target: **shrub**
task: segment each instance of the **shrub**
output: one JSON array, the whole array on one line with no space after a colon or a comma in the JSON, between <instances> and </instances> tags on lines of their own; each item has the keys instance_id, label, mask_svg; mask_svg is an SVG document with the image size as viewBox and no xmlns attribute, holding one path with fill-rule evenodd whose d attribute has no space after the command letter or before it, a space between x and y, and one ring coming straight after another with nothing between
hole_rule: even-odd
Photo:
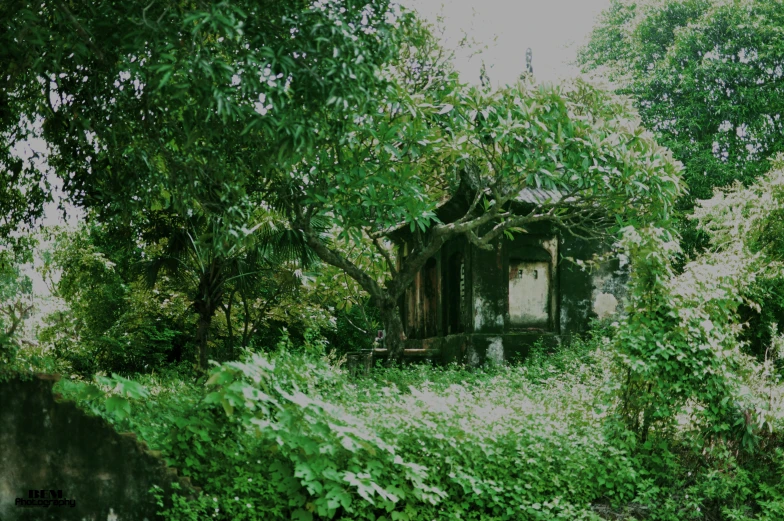
<instances>
[{"instance_id":1,"label":"shrub","mask_svg":"<svg viewBox=\"0 0 784 521\"><path fill-rule=\"evenodd\" d=\"M619 502L633 498L635 469L624 450L606 439L600 423L584 410L570 410L563 400L542 400L534 393L522 393L518 385L526 376L526 368L501 368L470 383L413 387L405 390L380 384L350 384L331 367L283 354L275 358L253 353L246 361L226 363L215 370L208 381L211 389L204 402L220 404L241 426L254 433L260 444L255 449L265 458L274 455L262 475L274 484L292 518L399 519L437 518L452 519L587 519L596 517L588 506L594 501ZM459 375L453 371L412 369L438 377L444 374ZM405 370L388 370L388 375L399 382Z\"/></svg>"}]
</instances>

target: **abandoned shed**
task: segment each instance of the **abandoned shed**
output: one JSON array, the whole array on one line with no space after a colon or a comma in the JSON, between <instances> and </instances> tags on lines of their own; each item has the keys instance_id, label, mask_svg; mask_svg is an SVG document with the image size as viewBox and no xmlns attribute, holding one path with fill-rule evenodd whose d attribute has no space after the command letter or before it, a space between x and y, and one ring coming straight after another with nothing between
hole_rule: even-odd
<instances>
[{"instance_id":1,"label":"abandoned shed","mask_svg":"<svg viewBox=\"0 0 784 521\"><path fill-rule=\"evenodd\" d=\"M399 303L406 339L404 357L425 357L442 363L459 362L475 365L490 361L514 360L524 357L532 345L539 340L551 345L560 344L574 334L586 331L592 318L607 319L620 311L627 275L621 259L613 258L588 269L583 266L604 248L597 241L579 238L560 233L554 226L546 223L536 223L514 237L497 239L490 251L476 247L464 237L449 240L421 269ZM519 210L523 212L544 201L560 197L558 192L531 188L521 191L515 200ZM448 222L465 213L469 199L455 196L437 210L441 222ZM407 228L400 228L393 236L401 259L408 254L411 233Z\"/></svg>"}]
</instances>

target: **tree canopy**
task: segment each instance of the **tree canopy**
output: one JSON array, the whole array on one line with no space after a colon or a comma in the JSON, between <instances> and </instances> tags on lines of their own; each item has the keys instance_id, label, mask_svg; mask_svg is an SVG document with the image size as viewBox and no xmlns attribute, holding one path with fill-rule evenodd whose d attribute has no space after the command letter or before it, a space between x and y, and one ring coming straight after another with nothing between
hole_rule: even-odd
<instances>
[{"instance_id":1,"label":"tree canopy","mask_svg":"<svg viewBox=\"0 0 784 521\"><path fill-rule=\"evenodd\" d=\"M96 221L137 230L137 240L157 242L164 257L174 260L181 251L190 249L197 280L191 296L201 322L202 365L206 364L206 337L210 319L223 302L223 287L239 258L275 218L269 203L270 184L285 174L287 165L315 152L324 137L339 132L345 121L362 112L388 81L386 64L395 56L412 17L385 1L338 6L329 2L224 2L210 5L167 2L147 6L100 1L77 13L67 4L11 2L0 7L3 23L1 89L6 98L0 128L8 137L4 171L23 178L13 189L24 191L24 183L38 186L46 174L33 166L21 172L9 149L22 139L40 133L51 149L47 160L75 202L87 208ZM18 205L16 192L7 192L8 206ZM36 212L16 215L16 222L34 217Z\"/></svg>"},{"instance_id":2,"label":"tree canopy","mask_svg":"<svg viewBox=\"0 0 784 521\"><path fill-rule=\"evenodd\" d=\"M691 196L683 201L690 208L694 200L711 198L713 187L730 185L736 179L748 184L769 169L768 158L783 150L784 50L780 33L784 18L780 2L773 0L746 0L739 2L704 0L672 0L640 1L612 0L610 7L603 13L587 44L580 52L579 60L584 69L605 72L616 83L620 92L631 95L646 127L655 132L661 144L669 148L685 167L684 177Z\"/></svg>"},{"instance_id":3,"label":"tree canopy","mask_svg":"<svg viewBox=\"0 0 784 521\"><path fill-rule=\"evenodd\" d=\"M568 233L605 237L622 225L667 221L680 189L678 164L639 127L627 103L581 82L562 87L537 87L525 82L493 92L461 86L428 28L409 13L385 1L351 4L289 2L265 4L237 1L211 5L166 3L143 6L99 2L76 14L65 4L7 5L4 88L9 100L2 124L7 133L19 127L19 120L42 121L41 134L52 149L48 161L76 202L90 209L92 219L118 229L136 230L134 240L145 242L151 268L184 269L195 275L189 295L199 319L200 364L205 366L210 321L225 304L227 282L258 270L260 235L274 228L300 253L308 247L323 261L344 271L370 295L384 322L392 352L399 355L403 338L396 302L421 267L449 237L464 235L480 247L535 222L549 221ZM438 223L433 210L463 184L473 193L468 212L453 223ZM528 215L514 215L509 206L526 186L560 192L559 200L543 201ZM416 232L416 243L401 266L397 268L388 233L402 224Z\"/></svg>"}]
</instances>

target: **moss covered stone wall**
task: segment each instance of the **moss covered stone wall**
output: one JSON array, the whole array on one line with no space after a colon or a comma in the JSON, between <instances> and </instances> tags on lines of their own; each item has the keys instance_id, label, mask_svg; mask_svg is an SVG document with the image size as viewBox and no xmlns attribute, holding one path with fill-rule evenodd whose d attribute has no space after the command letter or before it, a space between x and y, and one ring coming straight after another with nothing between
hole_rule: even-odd
<instances>
[{"instance_id":1,"label":"moss covered stone wall","mask_svg":"<svg viewBox=\"0 0 784 521\"><path fill-rule=\"evenodd\" d=\"M154 484L162 487L169 498L173 482L179 482L185 493L192 494L196 492L184 478L178 478L174 469L167 468L158 453L149 450L131 434L119 434L101 418L87 414L70 401L58 401L51 391L57 376L43 375L31 379L0 382L0 521L28 520L153 521L158 508L149 490ZM49 506L36 506L48 502Z\"/></svg>"}]
</instances>

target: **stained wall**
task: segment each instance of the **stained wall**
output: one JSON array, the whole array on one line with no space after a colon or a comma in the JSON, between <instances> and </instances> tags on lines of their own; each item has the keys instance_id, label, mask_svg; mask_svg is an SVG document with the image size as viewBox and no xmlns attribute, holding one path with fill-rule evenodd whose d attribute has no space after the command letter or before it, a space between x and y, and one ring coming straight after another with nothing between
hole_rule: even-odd
<instances>
[{"instance_id":1,"label":"stained wall","mask_svg":"<svg viewBox=\"0 0 784 521\"><path fill-rule=\"evenodd\" d=\"M569 341L572 335L587 331L592 319L612 320L623 311L628 274L622 258L615 257L597 264L590 263L602 249L596 242L569 236L560 236L546 226L537 226L510 239L497 240L489 249L478 248L464 240L448 242L422 271L404 298L404 325L409 340L407 347L418 351L431 350L434 358L443 362L460 361L470 365L525 358L531 346L538 341L555 346ZM434 323L427 317L437 317Z\"/></svg>"},{"instance_id":2,"label":"stained wall","mask_svg":"<svg viewBox=\"0 0 784 521\"><path fill-rule=\"evenodd\" d=\"M186 494L195 494L198 490L192 487L186 478L179 478L175 470L166 467L159 454L149 450L131 434L119 434L100 417L89 415L68 401L60 401L52 394L52 387L58 376L44 375L28 380L16 379L0 383L0 521L153 521L158 508L149 490L154 485L161 486L167 498L171 495L172 483L178 482ZM29 499L31 489L46 497L61 500L58 496L60 490L66 503L62 506L17 506L16 498Z\"/></svg>"}]
</instances>

